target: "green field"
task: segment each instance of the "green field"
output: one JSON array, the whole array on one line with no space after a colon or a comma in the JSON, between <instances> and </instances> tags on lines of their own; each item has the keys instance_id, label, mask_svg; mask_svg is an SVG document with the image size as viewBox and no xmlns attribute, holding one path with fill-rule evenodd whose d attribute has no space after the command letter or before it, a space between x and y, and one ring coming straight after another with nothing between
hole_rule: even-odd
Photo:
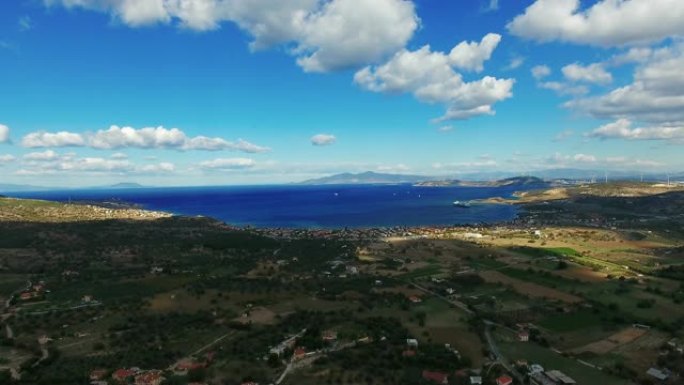
<instances>
[{"instance_id":1,"label":"green field","mask_svg":"<svg viewBox=\"0 0 684 385\"><path fill-rule=\"evenodd\" d=\"M540 326L554 332L566 332L596 327L601 325L602 321L600 315L588 309L584 309L568 314L555 314L547 317L538 322L539 326Z\"/></svg>"},{"instance_id":2,"label":"green field","mask_svg":"<svg viewBox=\"0 0 684 385\"><path fill-rule=\"evenodd\" d=\"M548 349L532 343L510 342L499 342L499 346L503 354L510 360L524 359L531 363L541 364L546 370L556 369L560 370L577 381L578 384L624 385L632 385L631 381L621 379L598 370L589 367L580 363L573 359L555 353Z\"/></svg>"}]
</instances>

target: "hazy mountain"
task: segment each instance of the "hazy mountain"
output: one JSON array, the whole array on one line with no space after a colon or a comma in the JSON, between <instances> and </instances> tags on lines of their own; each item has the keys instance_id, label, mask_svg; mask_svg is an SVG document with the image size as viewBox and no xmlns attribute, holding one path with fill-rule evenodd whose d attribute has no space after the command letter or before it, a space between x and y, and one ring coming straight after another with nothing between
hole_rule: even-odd
<instances>
[{"instance_id":1,"label":"hazy mountain","mask_svg":"<svg viewBox=\"0 0 684 385\"><path fill-rule=\"evenodd\" d=\"M0 193L22 192L31 191L41 191L50 190L51 188L44 187L40 186L25 185L9 184L0 184Z\"/></svg>"},{"instance_id":2,"label":"hazy mountain","mask_svg":"<svg viewBox=\"0 0 684 385\"><path fill-rule=\"evenodd\" d=\"M125 183L118 183L113 185L101 187L97 187L99 188L104 189L129 189L142 188L147 187L137 183L129 183L123 182Z\"/></svg>"},{"instance_id":3,"label":"hazy mountain","mask_svg":"<svg viewBox=\"0 0 684 385\"><path fill-rule=\"evenodd\" d=\"M507 171L476 172L463 174L459 174L454 178L439 176L405 175L370 172L356 173L344 173L300 182L300 184L314 185L337 184L387 184L410 183L425 186L442 186L477 185L496 186L541 184L552 181L565 181L570 182L594 180L598 182L605 180L606 171L602 170L559 168L526 172L523 177L521 172ZM609 180L642 180L651 182L667 180L667 175L663 173L641 173L633 171L618 171L613 170L606 172ZM672 181L684 179L684 173L675 173L670 176Z\"/></svg>"},{"instance_id":4,"label":"hazy mountain","mask_svg":"<svg viewBox=\"0 0 684 385\"><path fill-rule=\"evenodd\" d=\"M438 179L430 176L393 174L370 172L356 173L345 173L314 179L304 181L299 184L314 185L341 184L390 184L413 183Z\"/></svg>"},{"instance_id":5,"label":"hazy mountain","mask_svg":"<svg viewBox=\"0 0 684 385\"><path fill-rule=\"evenodd\" d=\"M418 186L431 187L469 186L472 187L491 187L514 186L546 186L550 183L540 178L529 176L519 176L490 181L474 181L450 180L423 181L414 184Z\"/></svg>"}]
</instances>

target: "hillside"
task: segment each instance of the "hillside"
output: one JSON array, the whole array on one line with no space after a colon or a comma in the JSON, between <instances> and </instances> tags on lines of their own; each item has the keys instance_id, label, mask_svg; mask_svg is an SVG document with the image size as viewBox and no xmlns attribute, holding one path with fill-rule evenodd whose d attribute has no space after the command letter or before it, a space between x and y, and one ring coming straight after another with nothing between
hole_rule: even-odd
<instances>
[{"instance_id":1,"label":"hillside","mask_svg":"<svg viewBox=\"0 0 684 385\"><path fill-rule=\"evenodd\" d=\"M6 198L0 198L0 221L9 222L69 222L103 220L116 219L139 220L148 220L169 217L172 215L166 213L127 208L116 209L86 204L70 204L37 200Z\"/></svg>"},{"instance_id":2,"label":"hillside","mask_svg":"<svg viewBox=\"0 0 684 385\"><path fill-rule=\"evenodd\" d=\"M502 203L519 204L571 199L587 197L645 197L677 191L684 191L684 186L634 182L616 182L607 184L588 184L570 187L553 187L545 189L521 192L515 194L515 199L493 198L485 200L485 202L492 203Z\"/></svg>"},{"instance_id":3,"label":"hillside","mask_svg":"<svg viewBox=\"0 0 684 385\"><path fill-rule=\"evenodd\" d=\"M493 187L516 186L539 186L541 187L550 185L549 183L537 177L525 176L520 176L518 177L514 177L492 181L472 181L450 180L440 180L419 182L415 184L416 186L429 187L450 187L455 186L478 187Z\"/></svg>"}]
</instances>

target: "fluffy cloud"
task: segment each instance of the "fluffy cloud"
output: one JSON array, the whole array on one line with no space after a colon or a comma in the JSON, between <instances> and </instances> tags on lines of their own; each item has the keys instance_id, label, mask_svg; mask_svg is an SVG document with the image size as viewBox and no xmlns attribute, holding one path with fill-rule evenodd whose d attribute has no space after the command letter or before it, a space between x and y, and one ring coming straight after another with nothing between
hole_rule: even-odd
<instances>
[{"instance_id":1,"label":"fluffy cloud","mask_svg":"<svg viewBox=\"0 0 684 385\"><path fill-rule=\"evenodd\" d=\"M333 0L324 4L321 10L308 17L303 25L297 51L305 53L296 62L307 71L320 72L349 68L376 61L404 47L418 26L418 21L412 2L403 0Z\"/></svg>"},{"instance_id":2,"label":"fluffy cloud","mask_svg":"<svg viewBox=\"0 0 684 385\"><path fill-rule=\"evenodd\" d=\"M389 165L380 165L376 167L376 171L380 172L389 173L404 173L409 171L412 169L408 166L400 163L401 164Z\"/></svg>"},{"instance_id":3,"label":"fluffy cloud","mask_svg":"<svg viewBox=\"0 0 684 385\"><path fill-rule=\"evenodd\" d=\"M53 161L61 157L57 153L51 150L47 150L43 152L35 152L29 153L23 156L23 159L30 161Z\"/></svg>"},{"instance_id":4,"label":"fluffy cloud","mask_svg":"<svg viewBox=\"0 0 684 385\"><path fill-rule=\"evenodd\" d=\"M538 80L542 79L550 75L551 74L551 70L548 66L544 65L537 65L531 69L531 72L534 78Z\"/></svg>"},{"instance_id":5,"label":"fluffy cloud","mask_svg":"<svg viewBox=\"0 0 684 385\"><path fill-rule=\"evenodd\" d=\"M574 96L579 96L587 94L589 92L589 88L584 85L575 85L567 83L554 81L549 81L545 82L538 83L538 87L545 89L551 90L557 93L558 95L565 96L569 95Z\"/></svg>"},{"instance_id":6,"label":"fluffy cloud","mask_svg":"<svg viewBox=\"0 0 684 385\"><path fill-rule=\"evenodd\" d=\"M481 156L477 160L466 162L442 163L439 162L432 164L432 168L438 170L442 170L459 173L467 171L476 171L484 169L488 169L497 168L499 165L499 163L489 155L486 154Z\"/></svg>"},{"instance_id":7,"label":"fluffy cloud","mask_svg":"<svg viewBox=\"0 0 684 385\"><path fill-rule=\"evenodd\" d=\"M190 0L43 0L49 5L61 4L66 7L78 7L108 13L118 20L132 27L161 23L174 23L182 27L200 31L216 29L224 22L235 23L253 37L252 49L260 49L280 44L291 43L295 48L289 51L297 57L298 64L306 71L324 72L360 66L374 62L402 48L413 35L419 24L413 3L408 0Z\"/></svg>"},{"instance_id":8,"label":"fluffy cloud","mask_svg":"<svg viewBox=\"0 0 684 385\"><path fill-rule=\"evenodd\" d=\"M137 129L130 127L121 127L114 125L108 129L85 134L66 132L51 133L45 132L37 132L26 135L22 140L22 145L31 148L58 147L89 147L97 149L111 149L130 148L153 149L163 148L167 149L217 151L224 150L239 151L251 153L266 152L268 148L256 145L240 139L234 143L221 138L211 138L203 136L189 137L182 131L176 128L167 129L163 127L148 127Z\"/></svg>"},{"instance_id":9,"label":"fluffy cloud","mask_svg":"<svg viewBox=\"0 0 684 385\"><path fill-rule=\"evenodd\" d=\"M441 103L447 107L447 112L435 121L467 119L479 115L494 115L492 104L512 96L513 79L499 79L489 76L470 82L464 81L462 75L454 70L455 65L452 55L447 55L441 52L433 52L428 45L415 51L403 50L397 53L387 62L379 66L368 66L358 71L354 77L355 83L367 90L375 92L392 93L412 93L418 100L428 103Z\"/></svg>"},{"instance_id":10,"label":"fluffy cloud","mask_svg":"<svg viewBox=\"0 0 684 385\"><path fill-rule=\"evenodd\" d=\"M599 63L591 64L587 66L583 66L577 63L573 63L565 66L562 68L562 72L566 79L576 82L583 82L601 84L607 84L612 82L612 75L604 69L603 65Z\"/></svg>"},{"instance_id":11,"label":"fluffy cloud","mask_svg":"<svg viewBox=\"0 0 684 385\"><path fill-rule=\"evenodd\" d=\"M0 165L6 164L9 163L13 162L17 159L14 156L7 154L3 155L0 155Z\"/></svg>"},{"instance_id":12,"label":"fluffy cloud","mask_svg":"<svg viewBox=\"0 0 684 385\"><path fill-rule=\"evenodd\" d=\"M566 103L567 107L586 113L594 117L617 120L624 119L649 123L649 125L670 126L684 126L684 79L681 75L684 65L684 46L680 44L659 51L644 63L638 66L635 72L633 82L622 87L617 88L605 94L576 100Z\"/></svg>"},{"instance_id":13,"label":"fluffy cloud","mask_svg":"<svg viewBox=\"0 0 684 385\"><path fill-rule=\"evenodd\" d=\"M150 164L141 166L138 170L141 173L159 174L164 173L171 173L175 171L175 165L171 163L167 162L163 162L158 164Z\"/></svg>"},{"instance_id":14,"label":"fluffy cloud","mask_svg":"<svg viewBox=\"0 0 684 385\"><path fill-rule=\"evenodd\" d=\"M55 133L41 132L31 133L25 136L22 140L22 146L32 148L47 147L79 147L85 145L85 140L81 134L62 131Z\"/></svg>"},{"instance_id":15,"label":"fluffy cloud","mask_svg":"<svg viewBox=\"0 0 684 385\"><path fill-rule=\"evenodd\" d=\"M610 66L611 65L617 66L629 63L641 63L651 58L651 57L654 52L654 50L648 47L633 47L622 53L613 56L609 62Z\"/></svg>"},{"instance_id":16,"label":"fluffy cloud","mask_svg":"<svg viewBox=\"0 0 684 385\"><path fill-rule=\"evenodd\" d=\"M474 41L468 42L461 42L453 48L449 54L449 58L451 65L461 69L479 72L483 71L483 63L489 59L501 40L501 36L493 33L488 33L479 43Z\"/></svg>"},{"instance_id":17,"label":"fluffy cloud","mask_svg":"<svg viewBox=\"0 0 684 385\"><path fill-rule=\"evenodd\" d=\"M603 46L616 46L656 41L671 37L684 35L684 2L676 0L600 0L585 9L581 9L581 0L537 0L525 10L524 14L518 16L506 26L513 35L540 41L560 41Z\"/></svg>"},{"instance_id":18,"label":"fluffy cloud","mask_svg":"<svg viewBox=\"0 0 684 385\"><path fill-rule=\"evenodd\" d=\"M0 143L4 143L9 142L10 138L10 130L8 126L1 124L0 125Z\"/></svg>"},{"instance_id":19,"label":"fluffy cloud","mask_svg":"<svg viewBox=\"0 0 684 385\"><path fill-rule=\"evenodd\" d=\"M521 56L516 56L512 58L511 59L508 64L504 67L504 70L513 70L518 68L522 66L526 60L527 59Z\"/></svg>"},{"instance_id":20,"label":"fluffy cloud","mask_svg":"<svg viewBox=\"0 0 684 385\"><path fill-rule=\"evenodd\" d=\"M337 139L334 135L326 134L319 134L312 136L310 140L313 146L323 146L330 145L335 143Z\"/></svg>"},{"instance_id":21,"label":"fluffy cloud","mask_svg":"<svg viewBox=\"0 0 684 385\"><path fill-rule=\"evenodd\" d=\"M47 150L42 152L34 152L25 154L22 158L21 164L22 168L16 172L19 175L50 175L68 173L113 174L155 174L170 173L175 171L175 167L172 163L164 162L157 164L150 164L138 166L126 159L121 157L112 157L108 158L96 157L80 157L74 153L59 153L52 150Z\"/></svg>"},{"instance_id":22,"label":"fluffy cloud","mask_svg":"<svg viewBox=\"0 0 684 385\"><path fill-rule=\"evenodd\" d=\"M627 119L620 119L614 122L606 124L597 128L587 135L591 137L603 139L617 139L640 140L669 140L684 141L684 126L669 126L633 127L632 122Z\"/></svg>"},{"instance_id":23,"label":"fluffy cloud","mask_svg":"<svg viewBox=\"0 0 684 385\"><path fill-rule=\"evenodd\" d=\"M76 172L105 173L125 173L135 171L134 166L129 161L94 157L78 157L74 154L70 153L64 154L59 154L52 151L48 151L40 153L32 153L28 154L23 157L23 168L17 171L17 175L41 175L63 173L68 172L72 173Z\"/></svg>"},{"instance_id":24,"label":"fluffy cloud","mask_svg":"<svg viewBox=\"0 0 684 385\"><path fill-rule=\"evenodd\" d=\"M600 158L593 155L580 153L573 155L567 155L559 153L555 154L541 161L552 167L576 167L583 168L588 167L593 168L597 167L604 168L617 168L634 167L643 169L648 168L652 168L664 166L662 163L654 161L630 158L621 156Z\"/></svg>"},{"instance_id":25,"label":"fluffy cloud","mask_svg":"<svg viewBox=\"0 0 684 385\"><path fill-rule=\"evenodd\" d=\"M254 167L256 163L253 159L247 158L220 158L211 160L200 163L200 167L204 169L213 170L235 170L246 169Z\"/></svg>"}]
</instances>

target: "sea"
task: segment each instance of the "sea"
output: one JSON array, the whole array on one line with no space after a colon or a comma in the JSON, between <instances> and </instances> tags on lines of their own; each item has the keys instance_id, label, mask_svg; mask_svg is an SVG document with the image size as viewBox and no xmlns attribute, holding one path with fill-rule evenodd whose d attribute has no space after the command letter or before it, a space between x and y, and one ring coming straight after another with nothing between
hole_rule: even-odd
<instances>
[{"instance_id":1,"label":"sea","mask_svg":"<svg viewBox=\"0 0 684 385\"><path fill-rule=\"evenodd\" d=\"M512 205L490 204L473 204L470 208L456 207L451 203L457 200L466 201L495 197L511 197L514 192L526 189L520 186L490 187L428 187L401 184L397 185L292 185L148 188L116 189L91 189L11 193L16 197L68 202L89 201L105 202L120 201L137 205L145 209L168 212L186 216L209 216L235 226L270 228L359 228L413 226L438 226L492 223L512 220L518 215L518 208Z\"/></svg>"}]
</instances>

